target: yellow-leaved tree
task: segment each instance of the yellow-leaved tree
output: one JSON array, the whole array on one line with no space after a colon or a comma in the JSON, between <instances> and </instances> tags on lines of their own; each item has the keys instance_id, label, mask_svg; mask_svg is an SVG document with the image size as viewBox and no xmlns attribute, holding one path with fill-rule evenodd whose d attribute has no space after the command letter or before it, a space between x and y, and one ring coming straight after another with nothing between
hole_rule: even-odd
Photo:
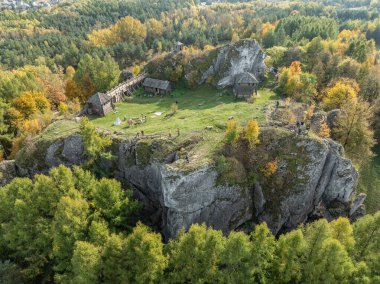
<instances>
[{"instance_id":1,"label":"yellow-leaved tree","mask_svg":"<svg viewBox=\"0 0 380 284\"><path fill-rule=\"evenodd\" d=\"M50 104L48 100L42 93L38 92L25 92L16 98L12 101L12 107L13 107L23 115L24 119L28 119L30 117L38 111L40 111L42 114L45 110L50 109Z\"/></svg>"},{"instance_id":2,"label":"yellow-leaved tree","mask_svg":"<svg viewBox=\"0 0 380 284\"><path fill-rule=\"evenodd\" d=\"M359 166L365 164L373 156L372 149L375 144L374 136L374 132L372 129L370 124L373 118L374 111L372 106L367 102L361 99L357 99L353 104L348 102L343 103L340 114L337 121L337 126L332 129L332 138L342 144L348 157L353 160L354 163Z\"/></svg>"},{"instance_id":3,"label":"yellow-leaved tree","mask_svg":"<svg viewBox=\"0 0 380 284\"><path fill-rule=\"evenodd\" d=\"M233 119L229 120L228 120L227 124L226 135L226 142L231 145L235 144L238 138L239 134L239 129L237 122Z\"/></svg>"},{"instance_id":4,"label":"yellow-leaved tree","mask_svg":"<svg viewBox=\"0 0 380 284\"><path fill-rule=\"evenodd\" d=\"M245 132L245 136L248 142L250 147L252 147L260 142L259 140L260 128L258 122L255 120L253 119L248 121Z\"/></svg>"},{"instance_id":5,"label":"yellow-leaved tree","mask_svg":"<svg viewBox=\"0 0 380 284\"><path fill-rule=\"evenodd\" d=\"M326 109L333 109L340 108L344 103L348 103L355 104L357 100L357 95L359 91L359 85L354 81L345 79L341 79L341 80L337 82L331 87L326 90L322 102Z\"/></svg>"},{"instance_id":6,"label":"yellow-leaved tree","mask_svg":"<svg viewBox=\"0 0 380 284\"><path fill-rule=\"evenodd\" d=\"M147 36L147 30L146 26L137 19L130 16L128 16L121 19L115 24L108 28L96 30L92 31L88 36L88 39L91 44L97 47L103 47L123 42L127 42L130 44L139 44L143 42Z\"/></svg>"}]
</instances>

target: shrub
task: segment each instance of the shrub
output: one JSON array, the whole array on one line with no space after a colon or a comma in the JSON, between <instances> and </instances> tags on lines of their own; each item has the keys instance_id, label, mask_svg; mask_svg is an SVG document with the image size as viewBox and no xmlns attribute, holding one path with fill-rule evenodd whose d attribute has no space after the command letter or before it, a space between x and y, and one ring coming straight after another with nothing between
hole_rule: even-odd
<instances>
[{"instance_id":1,"label":"shrub","mask_svg":"<svg viewBox=\"0 0 380 284\"><path fill-rule=\"evenodd\" d=\"M24 135L27 135L34 136L41 132L42 130L42 126L39 120L37 119L32 119L28 120L25 120L22 126L21 130Z\"/></svg>"},{"instance_id":2,"label":"shrub","mask_svg":"<svg viewBox=\"0 0 380 284\"><path fill-rule=\"evenodd\" d=\"M237 140L239 135L238 130L238 125L234 120L230 120L227 122L226 137L226 142L231 145L236 143Z\"/></svg>"},{"instance_id":3,"label":"shrub","mask_svg":"<svg viewBox=\"0 0 380 284\"><path fill-rule=\"evenodd\" d=\"M321 125L318 135L323 138L330 138L330 132L331 132L329 127L326 122L323 122Z\"/></svg>"},{"instance_id":4,"label":"shrub","mask_svg":"<svg viewBox=\"0 0 380 284\"><path fill-rule=\"evenodd\" d=\"M65 114L67 113L69 109L68 105L63 102L60 102L58 108L58 109L60 113L61 114Z\"/></svg>"},{"instance_id":5,"label":"shrub","mask_svg":"<svg viewBox=\"0 0 380 284\"><path fill-rule=\"evenodd\" d=\"M246 127L245 136L247 140L249 143L250 147L252 147L260 142L259 139L260 128L258 122L255 120L249 120Z\"/></svg>"},{"instance_id":6,"label":"shrub","mask_svg":"<svg viewBox=\"0 0 380 284\"><path fill-rule=\"evenodd\" d=\"M218 156L218 158L216 162L216 169L218 173L222 175L223 174L229 171L230 167L225 156L221 155L222 156Z\"/></svg>"},{"instance_id":7,"label":"shrub","mask_svg":"<svg viewBox=\"0 0 380 284\"><path fill-rule=\"evenodd\" d=\"M267 163L265 167L265 171L264 174L266 177L270 177L277 172L278 168L278 166L277 161L271 161Z\"/></svg>"}]
</instances>

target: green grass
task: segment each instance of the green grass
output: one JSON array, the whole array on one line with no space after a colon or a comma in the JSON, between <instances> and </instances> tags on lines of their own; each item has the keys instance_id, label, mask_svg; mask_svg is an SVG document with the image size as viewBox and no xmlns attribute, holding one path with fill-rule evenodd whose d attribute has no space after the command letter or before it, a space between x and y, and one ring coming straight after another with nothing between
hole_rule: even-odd
<instances>
[{"instance_id":1,"label":"green grass","mask_svg":"<svg viewBox=\"0 0 380 284\"><path fill-rule=\"evenodd\" d=\"M260 122L264 122L264 108L266 104L272 100L276 99L275 94L267 89L259 90L259 96L257 100L254 104L250 104L243 100L236 100L233 96L231 91L227 90L217 90L206 85L204 85L195 90L190 90L183 88L178 88L170 95L162 97L149 97L143 93L138 96L134 96L131 100L116 105L116 113L111 113L104 117L100 118L92 117L91 120L97 127L120 132L130 135L134 135L138 132L144 131L146 135L161 133L166 134L170 132L175 135L178 128L185 134L203 130L208 126L212 126L216 130L224 127L228 118L232 116L240 122L244 124L249 119L255 118ZM138 118L143 114L147 116L147 122L140 125L135 125L131 127L123 120L124 116L128 118ZM178 100L178 112L170 118L165 118L165 115L171 113L171 105ZM118 116L124 122L119 126L113 126L113 124ZM155 112L164 112L161 116L154 115Z\"/></svg>"},{"instance_id":2,"label":"green grass","mask_svg":"<svg viewBox=\"0 0 380 284\"><path fill-rule=\"evenodd\" d=\"M79 130L79 124L69 120L61 120L48 126L38 137L38 139L45 140L49 140L56 139L67 136Z\"/></svg>"},{"instance_id":3,"label":"green grass","mask_svg":"<svg viewBox=\"0 0 380 284\"><path fill-rule=\"evenodd\" d=\"M194 147L187 147L186 151L191 158L190 163L185 163L182 159L171 165L172 166L183 171L189 171L205 163L209 162L216 150L223 140L227 119L232 116L243 125L250 119L257 119L261 124L265 122L265 109L268 104L273 104L277 98L275 93L265 88L259 90L256 102L252 104L245 101L235 99L231 90L217 90L207 85L203 85L193 91L183 87L178 87L169 95L157 97L146 94L140 89L127 101L116 104L116 113L111 113L103 117L90 117L96 127L116 133L126 137L132 137L144 130L144 135L152 135L161 134L162 137L167 138L170 132L174 141L179 144L190 139L191 137L196 136L201 138L200 142ZM147 122L129 127L124 118L140 118L142 113L147 116ZM164 117L171 112L171 106L178 100L178 112L169 118ZM118 116L124 122L119 126L112 126ZM156 116L154 112L163 112L162 116ZM180 136L177 138L177 129L180 129Z\"/></svg>"}]
</instances>

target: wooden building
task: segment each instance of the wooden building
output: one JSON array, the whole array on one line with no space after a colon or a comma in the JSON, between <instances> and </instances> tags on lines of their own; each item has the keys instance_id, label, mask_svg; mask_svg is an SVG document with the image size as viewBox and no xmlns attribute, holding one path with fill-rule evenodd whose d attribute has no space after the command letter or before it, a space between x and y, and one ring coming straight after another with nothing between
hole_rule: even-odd
<instances>
[{"instance_id":1,"label":"wooden building","mask_svg":"<svg viewBox=\"0 0 380 284\"><path fill-rule=\"evenodd\" d=\"M248 72L244 72L244 73L239 74L235 77L235 81L233 89L234 94L236 98L249 98L255 93L257 93L257 89L259 81L256 78L253 74Z\"/></svg>"},{"instance_id":2,"label":"wooden building","mask_svg":"<svg viewBox=\"0 0 380 284\"><path fill-rule=\"evenodd\" d=\"M112 98L110 97L106 94L99 92L89 98L86 105L87 105L87 114L91 115L95 115L104 116L113 110L113 105Z\"/></svg>"},{"instance_id":3,"label":"wooden building","mask_svg":"<svg viewBox=\"0 0 380 284\"><path fill-rule=\"evenodd\" d=\"M122 101L127 96L131 95L142 83L147 76L146 72L139 75L131 78L105 93L97 93L89 98L84 107L77 115L79 116L86 115L95 115L104 116L108 113L114 110L115 103Z\"/></svg>"},{"instance_id":4,"label":"wooden building","mask_svg":"<svg viewBox=\"0 0 380 284\"><path fill-rule=\"evenodd\" d=\"M184 46L184 44L178 41L174 46L174 52L179 52L183 50Z\"/></svg>"},{"instance_id":5,"label":"wooden building","mask_svg":"<svg viewBox=\"0 0 380 284\"><path fill-rule=\"evenodd\" d=\"M162 95L170 93L172 89L171 90L171 85L169 81L163 80L154 79L150 78L146 78L143 83L143 85L145 89L145 91L156 94L158 94Z\"/></svg>"}]
</instances>

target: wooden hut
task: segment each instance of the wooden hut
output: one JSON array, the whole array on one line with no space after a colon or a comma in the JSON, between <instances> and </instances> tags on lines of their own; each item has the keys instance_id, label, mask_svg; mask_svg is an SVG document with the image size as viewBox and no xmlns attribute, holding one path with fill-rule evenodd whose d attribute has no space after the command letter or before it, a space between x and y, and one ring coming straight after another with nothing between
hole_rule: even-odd
<instances>
[{"instance_id":1,"label":"wooden hut","mask_svg":"<svg viewBox=\"0 0 380 284\"><path fill-rule=\"evenodd\" d=\"M178 41L174 46L174 50L175 52L179 52L183 50L184 44Z\"/></svg>"},{"instance_id":2,"label":"wooden hut","mask_svg":"<svg viewBox=\"0 0 380 284\"><path fill-rule=\"evenodd\" d=\"M158 94L162 95L170 93L172 89L171 90L171 85L169 81L163 80L154 79L150 78L146 78L143 83L143 85L145 89L145 91L156 94Z\"/></svg>"},{"instance_id":3,"label":"wooden hut","mask_svg":"<svg viewBox=\"0 0 380 284\"><path fill-rule=\"evenodd\" d=\"M112 98L110 97L106 94L99 92L89 98L86 104L87 112L87 114L91 115L95 115L104 116L113 110L113 105Z\"/></svg>"},{"instance_id":4,"label":"wooden hut","mask_svg":"<svg viewBox=\"0 0 380 284\"><path fill-rule=\"evenodd\" d=\"M234 86L233 88L234 94L236 98L250 98L253 94L257 92L258 83L259 83L255 76L251 73L247 72L245 72L236 76Z\"/></svg>"}]
</instances>

